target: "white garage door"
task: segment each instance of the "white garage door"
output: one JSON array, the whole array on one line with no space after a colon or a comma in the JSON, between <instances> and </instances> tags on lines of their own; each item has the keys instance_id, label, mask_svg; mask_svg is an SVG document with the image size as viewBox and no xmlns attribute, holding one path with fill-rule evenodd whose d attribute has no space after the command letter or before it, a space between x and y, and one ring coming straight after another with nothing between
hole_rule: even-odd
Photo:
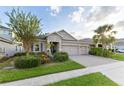
<instances>
[{"instance_id":1,"label":"white garage door","mask_svg":"<svg viewBox=\"0 0 124 93\"><path fill-rule=\"evenodd\" d=\"M71 46L65 45L63 46L62 47L62 51L66 52L70 55L79 55L79 51L77 46Z\"/></svg>"},{"instance_id":2,"label":"white garage door","mask_svg":"<svg viewBox=\"0 0 124 93\"><path fill-rule=\"evenodd\" d=\"M63 46L62 47L62 51L66 52L70 55L77 55L88 54L88 47L87 46L83 46L79 47L80 46L73 46L65 45Z\"/></svg>"},{"instance_id":3,"label":"white garage door","mask_svg":"<svg viewBox=\"0 0 124 93\"><path fill-rule=\"evenodd\" d=\"M81 55L84 54L88 54L88 47L86 46L81 46L79 50L79 54Z\"/></svg>"}]
</instances>

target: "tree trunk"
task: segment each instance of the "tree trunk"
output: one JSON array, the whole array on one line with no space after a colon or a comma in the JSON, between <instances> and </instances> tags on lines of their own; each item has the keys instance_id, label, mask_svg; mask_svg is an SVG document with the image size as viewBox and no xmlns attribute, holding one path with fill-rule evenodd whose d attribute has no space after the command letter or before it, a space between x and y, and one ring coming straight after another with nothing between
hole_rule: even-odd
<instances>
[{"instance_id":1,"label":"tree trunk","mask_svg":"<svg viewBox=\"0 0 124 93\"><path fill-rule=\"evenodd\" d=\"M26 56L28 56L30 51L30 48L28 47L30 47L28 43L28 42L23 41L23 46L25 53L26 51Z\"/></svg>"}]
</instances>

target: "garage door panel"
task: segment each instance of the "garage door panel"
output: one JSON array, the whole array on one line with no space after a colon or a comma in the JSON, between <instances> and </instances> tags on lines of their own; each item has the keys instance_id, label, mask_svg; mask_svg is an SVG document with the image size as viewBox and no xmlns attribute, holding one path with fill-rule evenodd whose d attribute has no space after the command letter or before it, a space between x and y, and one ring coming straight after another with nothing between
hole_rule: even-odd
<instances>
[{"instance_id":1,"label":"garage door panel","mask_svg":"<svg viewBox=\"0 0 124 93\"><path fill-rule=\"evenodd\" d=\"M66 52L70 55L79 55L88 54L88 47L86 46L79 46L81 47L77 46L67 45L63 45L62 47L62 51Z\"/></svg>"},{"instance_id":2,"label":"garage door panel","mask_svg":"<svg viewBox=\"0 0 124 93\"><path fill-rule=\"evenodd\" d=\"M79 48L79 54L84 55L82 54L87 54L87 47L83 46Z\"/></svg>"},{"instance_id":3,"label":"garage door panel","mask_svg":"<svg viewBox=\"0 0 124 93\"><path fill-rule=\"evenodd\" d=\"M77 46L62 46L62 51L66 52L70 55L79 55L79 52L77 51L79 51Z\"/></svg>"}]
</instances>

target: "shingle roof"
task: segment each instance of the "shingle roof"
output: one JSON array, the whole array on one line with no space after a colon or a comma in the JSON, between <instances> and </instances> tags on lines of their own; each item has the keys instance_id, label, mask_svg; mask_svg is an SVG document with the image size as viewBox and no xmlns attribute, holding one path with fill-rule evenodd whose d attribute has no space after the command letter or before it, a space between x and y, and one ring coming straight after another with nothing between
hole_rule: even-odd
<instances>
[{"instance_id":1,"label":"shingle roof","mask_svg":"<svg viewBox=\"0 0 124 93\"><path fill-rule=\"evenodd\" d=\"M81 39L78 41L85 42L90 44L94 41L90 38L83 38L85 39Z\"/></svg>"}]
</instances>

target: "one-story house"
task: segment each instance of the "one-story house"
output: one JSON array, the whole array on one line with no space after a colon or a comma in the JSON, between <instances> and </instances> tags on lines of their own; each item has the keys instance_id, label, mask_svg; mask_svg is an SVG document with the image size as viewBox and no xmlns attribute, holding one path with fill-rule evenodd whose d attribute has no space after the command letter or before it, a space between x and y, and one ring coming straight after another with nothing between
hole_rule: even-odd
<instances>
[{"instance_id":1,"label":"one-story house","mask_svg":"<svg viewBox=\"0 0 124 93\"><path fill-rule=\"evenodd\" d=\"M31 51L34 52L38 52L43 51L45 52L50 51L52 53L59 51L67 52L69 55L77 55L88 54L89 48L89 44L86 42L84 42L80 40L78 40L75 38L70 34L64 30L59 30L61 31L51 33L49 34L44 35L43 37L39 37L39 42L32 44Z\"/></svg>"}]
</instances>

